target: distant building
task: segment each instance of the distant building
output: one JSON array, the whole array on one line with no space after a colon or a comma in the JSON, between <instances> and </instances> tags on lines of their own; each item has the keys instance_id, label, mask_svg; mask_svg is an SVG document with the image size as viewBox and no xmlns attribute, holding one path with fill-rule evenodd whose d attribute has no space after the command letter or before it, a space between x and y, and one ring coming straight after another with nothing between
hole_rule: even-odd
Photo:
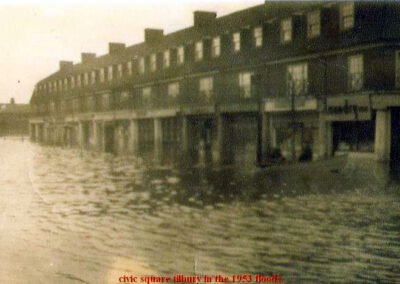
<instances>
[{"instance_id":1,"label":"distant building","mask_svg":"<svg viewBox=\"0 0 400 284\"><path fill-rule=\"evenodd\" d=\"M145 42L127 47L120 43L109 43L109 53L98 57L90 53L82 53L82 62L76 64L66 61L60 61L60 69L37 83L31 101L35 116L30 122L32 128L31 137L37 141L80 146L89 149L122 152L134 152L141 147L151 146L156 148L167 143L175 143L182 152L203 148L210 151L214 160L235 159L236 150L241 148L256 156L265 156L277 150L289 159L297 159L305 152L314 159L321 159L337 153L350 152L369 159L383 161L400 158L400 4L395 1L376 1L336 2L327 1L289 2L268 1L260 5L221 17L211 12L195 11L193 26L164 36L163 30L145 29Z\"/></svg>"},{"instance_id":2,"label":"distant building","mask_svg":"<svg viewBox=\"0 0 400 284\"><path fill-rule=\"evenodd\" d=\"M0 136L23 136L28 135L29 131L29 126L30 108L29 104L16 104L13 97L8 104L0 104Z\"/></svg>"}]
</instances>

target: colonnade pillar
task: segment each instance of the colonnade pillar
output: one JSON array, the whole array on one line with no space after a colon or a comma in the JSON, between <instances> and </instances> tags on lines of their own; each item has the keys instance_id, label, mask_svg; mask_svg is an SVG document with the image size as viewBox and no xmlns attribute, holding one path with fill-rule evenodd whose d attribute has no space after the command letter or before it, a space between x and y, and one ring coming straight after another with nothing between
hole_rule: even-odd
<instances>
[{"instance_id":1,"label":"colonnade pillar","mask_svg":"<svg viewBox=\"0 0 400 284\"><path fill-rule=\"evenodd\" d=\"M374 150L377 161L386 162L390 161L390 156L391 134L391 114L389 109L385 109L383 110L377 110L376 114L375 129L375 137Z\"/></svg>"},{"instance_id":2,"label":"colonnade pillar","mask_svg":"<svg viewBox=\"0 0 400 284\"><path fill-rule=\"evenodd\" d=\"M138 149L139 141L139 133L138 122L136 119L132 119L131 121L130 119L129 132L129 148L128 150L132 153L137 153Z\"/></svg>"}]
</instances>

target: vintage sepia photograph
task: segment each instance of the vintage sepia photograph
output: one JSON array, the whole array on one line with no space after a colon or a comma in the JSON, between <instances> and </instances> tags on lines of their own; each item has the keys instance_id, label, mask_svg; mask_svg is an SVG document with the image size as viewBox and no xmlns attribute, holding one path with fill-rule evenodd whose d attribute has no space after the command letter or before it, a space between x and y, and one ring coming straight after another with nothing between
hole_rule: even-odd
<instances>
[{"instance_id":1,"label":"vintage sepia photograph","mask_svg":"<svg viewBox=\"0 0 400 284\"><path fill-rule=\"evenodd\" d=\"M292 283L400 283L400 1L164 0L89 0L85 1L3 0L0 7L0 284L45 283L153 284Z\"/></svg>"}]
</instances>

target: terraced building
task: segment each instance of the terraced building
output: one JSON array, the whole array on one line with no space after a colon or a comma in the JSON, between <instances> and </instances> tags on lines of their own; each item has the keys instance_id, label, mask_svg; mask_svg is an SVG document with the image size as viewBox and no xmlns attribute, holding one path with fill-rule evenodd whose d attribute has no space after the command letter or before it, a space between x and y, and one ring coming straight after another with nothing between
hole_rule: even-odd
<instances>
[{"instance_id":1,"label":"terraced building","mask_svg":"<svg viewBox=\"0 0 400 284\"><path fill-rule=\"evenodd\" d=\"M348 152L372 160L387 161L399 158L400 56L400 5L395 2L268 2L219 18L214 12L194 11L194 26L165 35L160 29L145 29L145 42L126 47L123 43L109 43L109 53L101 56L83 52L80 64L61 60L59 70L36 84L31 100L35 115L30 121L30 136L35 141L117 153L136 152L149 148L159 151L172 145L180 153L195 153L200 157L208 157L216 162L251 162L260 161L279 152L288 159L310 158L321 159L337 153Z\"/></svg>"}]
</instances>

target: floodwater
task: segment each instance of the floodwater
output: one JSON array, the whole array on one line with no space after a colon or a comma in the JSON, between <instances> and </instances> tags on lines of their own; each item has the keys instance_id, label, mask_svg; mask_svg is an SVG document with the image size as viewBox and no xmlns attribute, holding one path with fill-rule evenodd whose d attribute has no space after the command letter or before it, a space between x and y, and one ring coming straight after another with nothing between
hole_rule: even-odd
<instances>
[{"instance_id":1,"label":"floodwater","mask_svg":"<svg viewBox=\"0 0 400 284\"><path fill-rule=\"evenodd\" d=\"M217 275L247 274L278 275L287 283L400 283L400 185L395 180L384 185L347 175L340 167L340 163L325 165L320 163L261 170L230 167L225 168L160 166L149 158L117 157L105 154L82 153L78 150L36 145L26 141L0 138L0 283L118 283L119 276L128 275Z\"/></svg>"}]
</instances>

